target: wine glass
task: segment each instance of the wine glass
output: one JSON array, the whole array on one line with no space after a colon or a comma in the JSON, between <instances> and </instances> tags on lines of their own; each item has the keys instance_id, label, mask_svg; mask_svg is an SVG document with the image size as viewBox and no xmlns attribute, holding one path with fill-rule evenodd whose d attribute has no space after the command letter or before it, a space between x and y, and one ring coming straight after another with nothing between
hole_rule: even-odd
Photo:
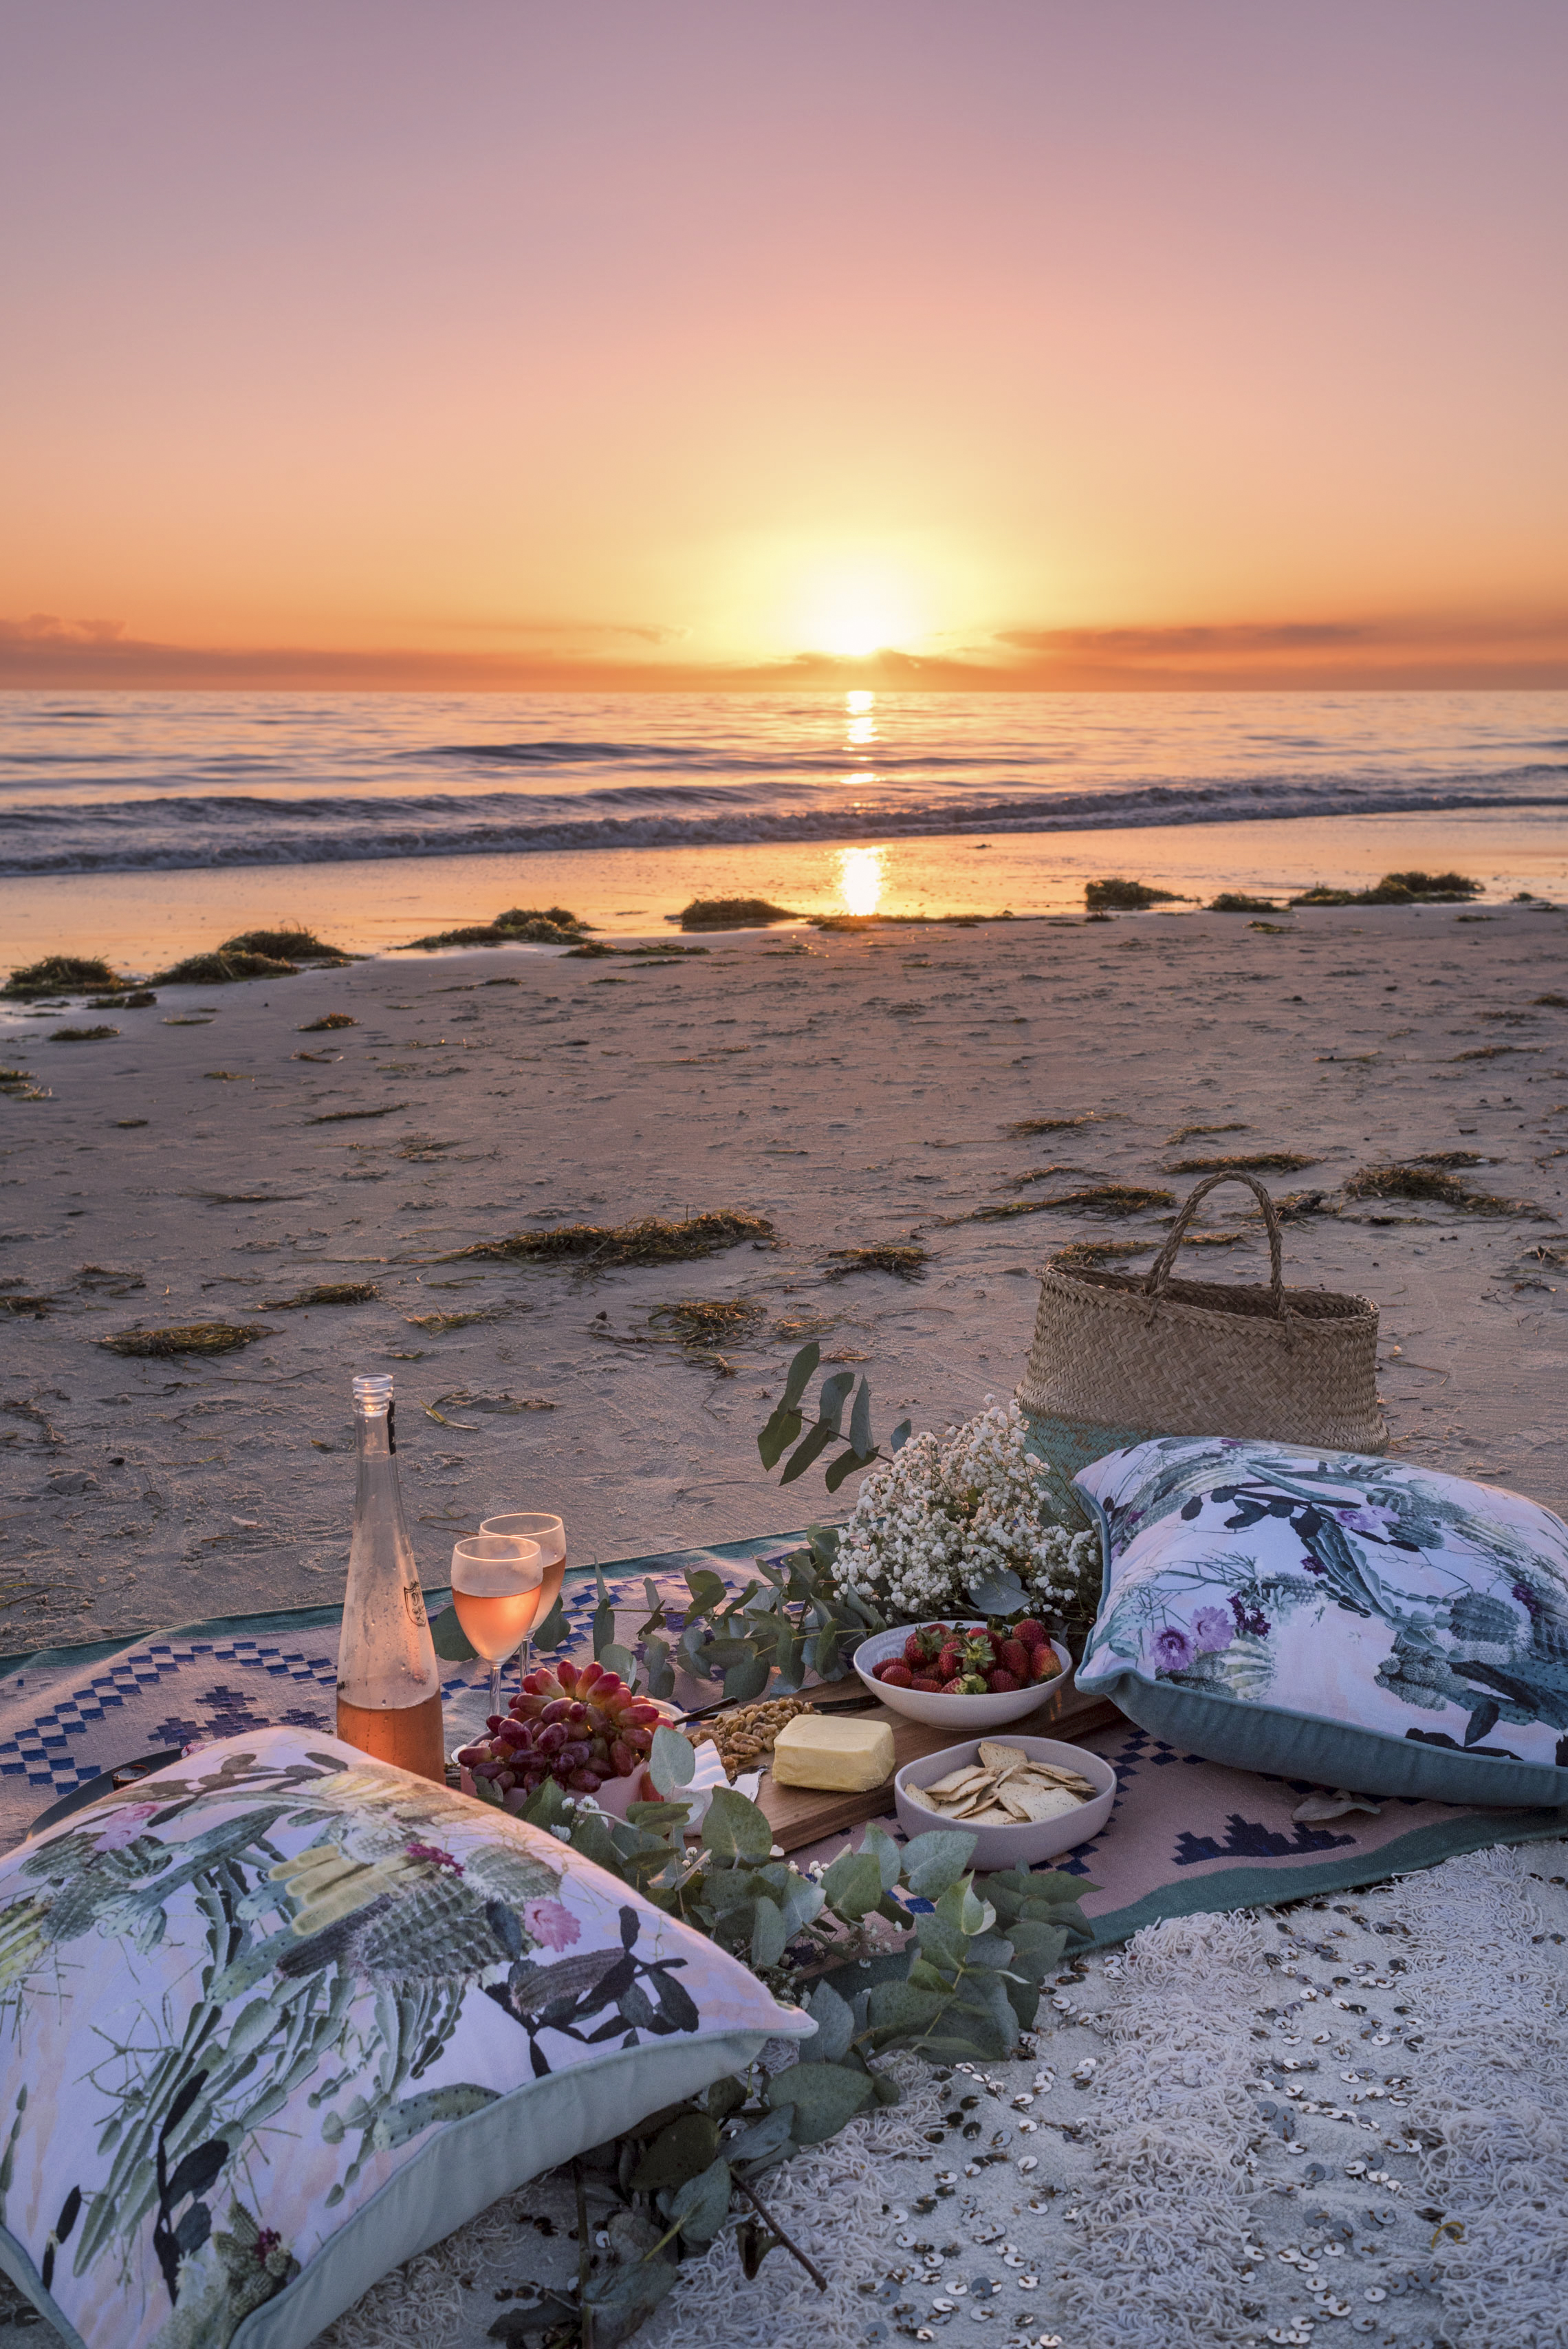
<instances>
[{"instance_id":1,"label":"wine glass","mask_svg":"<svg viewBox=\"0 0 1568 2349\"><path fill-rule=\"evenodd\" d=\"M489 1714L500 1713L501 1665L525 1640L539 1606L542 1571L542 1547L533 1540L481 1534L459 1540L452 1553L451 1587L459 1624L473 1648L490 1666Z\"/></svg>"},{"instance_id":2,"label":"wine glass","mask_svg":"<svg viewBox=\"0 0 1568 2349\"><path fill-rule=\"evenodd\" d=\"M562 1587L566 1565L566 1539L561 1516L539 1513L513 1512L489 1517L481 1522L480 1536L527 1539L539 1545L544 1563L537 1610L530 1619L530 1625L545 1620L554 1606ZM525 1639L521 1675L525 1678L531 1667L531 1642Z\"/></svg>"}]
</instances>

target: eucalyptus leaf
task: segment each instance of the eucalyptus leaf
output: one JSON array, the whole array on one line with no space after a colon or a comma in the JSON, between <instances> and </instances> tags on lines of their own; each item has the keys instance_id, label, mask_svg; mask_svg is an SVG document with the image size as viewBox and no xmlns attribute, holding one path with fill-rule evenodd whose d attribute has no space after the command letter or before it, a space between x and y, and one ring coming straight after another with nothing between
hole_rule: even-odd
<instances>
[{"instance_id":1,"label":"eucalyptus leaf","mask_svg":"<svg viewBox=\"0 0 1568 2349\"><path fill-rule=\"evenodd\" d=\"M726 1672L724 1679L724 1696L730 1702L746 1702L760 1696L768 1685L771 1668L766 1657L748 1657L732 1665Z\"/></svg>"},{"instance_id":2,"label":"eucalyptus leaf","mask_svg":"<svg viewBox=\"0 0 1568 2349\"><path fill-rule=\"evenodd\" d=\"M848 2054L853 2034L854 2020L851 2006L824 1980L816 1984L807 2003L807 2011L819 2026L815 2037L801 2044L799 2054L801 2062L838 2063Z\"/></svg>"},{"instance_id":3,"label":"eucalyptus leaf","mask_svg":"<svg viewBox=\"0 0 1568 2349\"><path fill-rule=\"evenodd\" d=\"M553 1651L564 1643L571 1632L562 1594L558 1594L554 1604L544 1619L532 1630L531 1636L533 1646L540 1651Z\"/></svg>"},{"instance_id":4,"label":"eucalyptus leaf","mask_svg":"<svg viewBox=\"0 0 1568 2349\"><path fill-rule=\"evenodd\" d=\"M1029 1592L1015 1573L1008 1569L969 1583L967 1595L975 1613L985 1617L1016 1615L1027 1609L1032 1603Z\"/></svg>"},{"instance_id":5,"label":"eucalyptus leaf","mask_svg":"<svg viewBox=\"0 0 1568 2349\"><path fill-rule=\"evenodd\" d=\"M651 1698L668 1702L673 1697L675 1686L675 1674L670 1662L670 1649L667 1641L658 1636L647 1636L645 1645L645 1665L646 1680L646 1692Z\"/></svg>"},{"instance_id":6,"label":"eucalyptus leaf","mask_svg":"<svg viewBox=\"0 0 1568 2349\"><path fill-rule=\"evenodd\" d=\"M891 1892L899 1883L904 1856L901 1848L879 1824L874 1821L867 1825L862 1837L861 1850L877 1859L883 1892Z\"/></svg>"},{"instance_id":7,"label":"eucalyptus leaf","mask_svg":"<svg viewBox=\"0 0 1568 2349\"><path fill-rule=\"evenodd\" d=\"M874 1854L845 1850L831 1862L820 1879L827 1900L839 1915L857 1923L876 1904L882 1896L881 1868Z\"/></svg>"},{"instance_id":8,"label":"eucalyptus leaf","mask_svg":"<svg viewBox=\"0 0 1568 2349\"><path fill-rule=\"evenodd\" d=\"M629 1686L634 1687L637 1670L636 1660L633 1653L624 1646L611 1641L600 1652L598 1660L606 1671L615 1672Z\"/></svg>"},{"instance_id":9,"label":"eucalyptus leaf","mask_svg":"<svg viewBox=\"0 0 1568 2349\"><path fill-rule=\"evenodd\" d=\"M863 1453L851 1448L842 1454L830 1464L824 1475L825 1488L831 1493L837 1491L850 1475L869 1465L878 1455L873 1448Z\"/></svg>"},{"instance_id":10,"label":"eucalyptus leaf","mask_svg":"<svg viewBox=\"0 0 1568 2349\"><path fill-rule=\"evenodd\" d=\"M913 1430L913 1423L907 1417L895 1427L890 1439L890 1450L895 1454L901 1451L910 1439Z\"/></svg>"},{"instance_id":11,"label":"eucalyptus leaf","mask_svg":"<svg viewBox=\"0 0 1568 2349\"><path fill-rule=\"evenodd\" d=\"M799 1349L791 1361L787 1375L783 1397L784 1405L791 1409L797 1408L803 1397L810 1379L820 1361L820 1348L815 1340L810 1340Z\"/></svg>"},{"instance_id":12,"label":"eucalyptus leaf","mask_svg":"<svg viewBox=\"0 0 1568 2349\"><path fill-rule=\"evenodd\" d=\"M769 1898L762 1897L755 1904L751 1934L750 1962L753 1971L763 1971L777 1965L784 1951L788 1937L785 1919L779 1907Z\"/></svg>"},{"instance_id":13,"label":"eucalyptus leaf","mask_svg":"<svg viewBox=\"0 0 1568 2349\"><path fill-rule=\"evenodd\" d=\"M978 1841L973 1833L952 1829L930 1831L912 1839L903 1848L903 1862L905 1881L916 1897L936 1900L960 1880L970 1864Z\"/></svg>"},{"instance_id":14,"label":"eucalyptus leaf","mask_svg":"<svg viewBox=\"0 0 1568 2349\"><path fill-rule=\"evenodd\" d=\"M799 1411L782 1402L775 1409L758 1433L757 1440L759 1457L765 1471L771 1471L784 1453L799 1434L804 1423Z\"/></svg>"},{"instance_id":15,"label":"eucalyptus leaf","mask_svg":"<svg viewBox=\"0 0 1568 2349\"><path fill-rule=\"evenodd\" d=\"M834 1434L841 1434L841 1422L843 1406L856 1382L853 1371L839 1371L824 1380L819 1397L819 1422L830 1427Z\"/></svg>"},{"instance_id":16,"label":"eucalyptus leaf","mask_svg":"<svg viewBox=\"0 0 1568 2349\"><path fill-rule=\"evenodd\" d=\"M730 1787L719 1787L714 1792L704 1826L704 1838L713 1857L722 1859L767 1859L771 1853L773 1830L760 1808Z\"/></svg>"},{"instance_id":17,"label":"eucalyptus leaf","mask_svg":"<svg viewBox=\"0 0 1568 2349\"><path fill-rule=\"evenodd\" d=\"M757 2121L727 2142L725 2149L730 2163L765 2159L777 2155L790 2142L793 2110L789 2105L782 2105L769 2111L764 2118Z\"/></svg>"},{"instance_id":18,"label":"eucalyptus leaf","mask_svg":"<svg viewBox=\"0 0 1568 2349\"><path fill-rule=\"evenodd\" d=\"M945 1984L941 1992L906 1981L894 1980L874 1985L870 1993L868 2013L872 2029L879 2033L920 2034L929 2030L948 2002Z\"/></svg>"},{"instance_id":19,"label":"eucalyptus leaf","mask_svg":"<svg viewBox=\"0 0 1568 2349\"><path fill-rule=\"evenodd\" d=\"M593 2349L618 2349L644 2323L676 2282L678 2271L671 2261L659 2256L610 2267L591 2279L583 2302L592 2312Z\"/></svg>"},{"instance_id":20,"label":"eucalyptus leaf","mask_svg":"<svg viewBox=\"0 0 1568 2349\"><path fill-rule=\"evenodd\" d=\"M656 2135L645 2149L630 2181L634 2191L676 2189L698 2177L711 2164L719 2146L718 2122L707 2113L685 2112Z\"/></svg>"},{"instance_id":21,"label":"eucalyptus leaf","mask_svg":"<svg viewBox=\"0 0 1568 2349\"><path fill-rule=\"evenodd\" d=\"M792 1454L779 1480L782 1486L793 1482L805 1473L836 1439L838 1429L820 1419L810 1429Z\"/></svg>"},{"instance_id":22,"label":"eucalyptus leaf","mask_svg":"<svg viewBox=\"0 0 1568 2349\"><path fill-rule=\"evenodd\" d=\"M728 2212L733 2189L728 2160L721 2154L702 2173L681 2187L669 2202L667 2215L687 2239L697 2243L710 2242L718 2233Z\"/></svg>"},{"instance_id":23,"label":"eucalyptus leaf","mask_svg":"<svg viewBox=\"0 0 1568 2349\"><path fill-rule=\"evenodd\" d=\"M436 1655L444 1661L464 1661L475 1660L478 1653L464 1633L454 1605L450 1605L430 1618L429 1627Z\"/></svg>"},{"instance_id":24,"label":"eucalyptus leaf","mask_svg":"<svg viewBox=\"0 0 1568 2349\"><path fill-rule=\"evenodd\" d=\"M769 2104L774 2107L793 2106L792 2135L803 2146L820 2142L833 2135L873 2097L872 2079L863 2071L835 2064L813 2063L794 2064L768 2081L766 2094Z\"/></svg>"},{"instance_id":25,"label":"eucalyptus leaf","mask_svg":"<svg viewBox=\"0 0 1568 2349\"><path fill-rule=\"evenodd\" d=\"M690 1742L677 1731L662 1723L655 1731L647 1764L648 1774L660 1795L668 1799L676 1796L679 1789L690 1784L696 1770L696 1755Z\"/></svg>"},{"instance_id":26,"label":"eucalyptus leaf","mask_svg":"<svg viewBox=\"0 0 1568 2349\"><path fill-rule=\"evenodd\" d=\"M873 1448L871 1413L871 1393L868 1378L862 1376L855 1397L851 1418L849 1441L854 1454L869 1459Z\"/></svg>"}]
</instances>

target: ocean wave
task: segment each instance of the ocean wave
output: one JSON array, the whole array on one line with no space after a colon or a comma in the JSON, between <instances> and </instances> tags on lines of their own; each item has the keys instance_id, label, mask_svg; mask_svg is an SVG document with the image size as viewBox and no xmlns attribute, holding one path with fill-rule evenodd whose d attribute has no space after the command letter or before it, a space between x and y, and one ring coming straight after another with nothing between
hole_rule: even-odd
<instances>
[{"instance_id":1,"label":"ocean wave","mask_svg":"<svg viewBox=\"0 0 1568 2349\"><path fill-rule=\"evenodd\" d=\"M1568 766L1539 761L1500 771L1406 778L1293 774L1161 781L1043 793L916 795L846 805L803 783L798 791L714 791L696 785L626 786L552 800L518 792L362 798L149 797L104 803L14 806L0 818L0 874L8 876L275 865L573 850L852 841L952 834L1127 830L1163 825L1563 805Z\"/></svg>"}]
</instances>

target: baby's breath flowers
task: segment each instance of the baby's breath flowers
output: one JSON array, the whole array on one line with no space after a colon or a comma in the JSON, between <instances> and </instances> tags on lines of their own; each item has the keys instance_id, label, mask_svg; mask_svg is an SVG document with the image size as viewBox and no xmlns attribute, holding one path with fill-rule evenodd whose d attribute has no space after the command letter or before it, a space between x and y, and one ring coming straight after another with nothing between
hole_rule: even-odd
<instances>
[{"instance_id":1,"label":"baby's breath flowers","mask_svg":"<svg viewBox=\"0 0 1568 2349\"><path fill-rule=\"evenodd\" d=\"M891 1619L917 1620L968 1608L969 1587L1011 1568L1041 1612L1062 1620L1093 1610L1099 1564L1099 1537L1064 1526L1053 1490L1054 1471L1026 1450L1026 1423L1016 1402L998 1406L987 1396L987 1409L945 1434L921 1433L867 1472L838 1549L833 1578L874 1601Z\"/></svg>"}]
</instances>

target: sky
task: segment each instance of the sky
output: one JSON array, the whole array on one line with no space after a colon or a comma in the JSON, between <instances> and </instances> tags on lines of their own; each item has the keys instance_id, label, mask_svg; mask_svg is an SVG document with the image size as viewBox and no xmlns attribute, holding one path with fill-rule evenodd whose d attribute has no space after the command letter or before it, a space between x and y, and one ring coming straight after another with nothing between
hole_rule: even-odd
<instances>
[{"instance_id":1,"label":"sky","mask_svg":"<svg viewBox=\"0 0 1568 2349\"><path fill-rule=\"evenodd\" d=\"M799 683L1026 688L1568 685L1568 175L1562 167L1568 11L1553 0L0 0L0 683L28 686L769 688Z\"/></svg>"}]
</instances>

